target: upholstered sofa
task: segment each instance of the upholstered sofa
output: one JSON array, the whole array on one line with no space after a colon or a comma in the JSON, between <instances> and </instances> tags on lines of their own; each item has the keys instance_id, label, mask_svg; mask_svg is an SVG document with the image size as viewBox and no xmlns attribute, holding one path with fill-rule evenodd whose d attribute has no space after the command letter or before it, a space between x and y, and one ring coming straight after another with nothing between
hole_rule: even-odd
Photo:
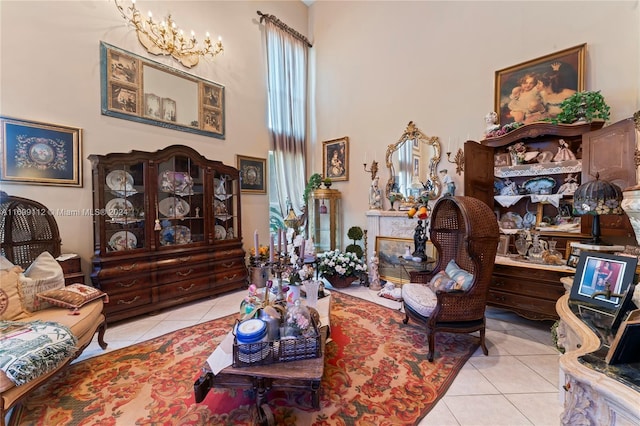
<instances>
[{"instance_id":1,"label":"upholstered sofa","mask_svg":"<svg viewBox=\"0 0 640 426\"><path fill-rule=\"evenodd\" d=\"M24 333L20 330L21 323L26 325L52 322L67 328L75 338L76 344L63 354L52 369L20 385L16 385L4 371L0 370L0 409L1 413L0 424L4 425L5 413L30 392L35 389L61 370L80 354L92 340L97 330L99 345L105 350L104 334L106 329L106 321L103 312L103 293L89 289L90 297L75 294L64 286L64 277L60 268L59 272L52 273L50 269L55 268L55 259L47 251L37 258L33 265L23 273L19 266L14 266L4 258L0 257L0 294L4 300L0 305L0 356L4 350L17 346L16 339L22 339ZM32 288L28 292L25 287L32 284ZM63 285L53 284L62 280ZM56 295L60 301L50 298ZM69 295L73 298L64 300ZM48 278L42 278L44 273Z\"/></svg>"},{"instance_id":2,"label":"upholstered sofa","mask_svg":"<svg viewBox=\"0 0 640 426\"><path fill-rule=\"evenodd\" d=\"M66 285L64 272L55 257L59 256L61 243L55 219L45 206L32 200L12 196L0 191L0 425L4 426L7 412L18 404L20 400L59 372L80 355L98 331L98 341L103 350L107 346L104 340L106 320L102 310L107 295L96 289L80 284Z\"/></svg>"}]
</instances>

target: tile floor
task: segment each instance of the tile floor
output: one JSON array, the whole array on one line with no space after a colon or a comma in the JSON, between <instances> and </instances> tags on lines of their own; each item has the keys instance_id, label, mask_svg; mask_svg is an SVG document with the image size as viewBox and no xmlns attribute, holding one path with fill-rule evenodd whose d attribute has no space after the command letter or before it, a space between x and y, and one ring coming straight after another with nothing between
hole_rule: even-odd
<instances>
[{"instance_id":1,"label":"tile floor","mask_svg":"<svg viewBox=\"0 0 640 426\"><path fill-rule=\"evenodd\" d=\"M505 311L487 308L487 343L490 356L485 356L479 348L460 372L446 394L419 425L441 426L520 425L553 426L560 424L561 405L558 390L558 364L559 354L553 347L550 331L551 322L528 321ZM107 351L113 350L165 334L169 332L237 312L240 302L247 292L240 291L168 310L152 316L142 316L133 320L116 323L108 328L105 339L109 345ZM340 291L396 309L401 309L401 304L378 296L366 287L353 285ZM78 360L85 359L105 353L94 340Z\"/></svg>"}]
</instances>

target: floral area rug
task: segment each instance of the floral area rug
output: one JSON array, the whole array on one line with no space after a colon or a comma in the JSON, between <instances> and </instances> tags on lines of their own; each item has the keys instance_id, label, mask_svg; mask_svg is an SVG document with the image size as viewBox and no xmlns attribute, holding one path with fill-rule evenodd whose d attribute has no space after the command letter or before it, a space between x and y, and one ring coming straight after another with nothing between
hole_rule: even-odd
<instances>
[{"instance_id":1,"label":"floral area rug","mask_svg":"<svg viewBox=\"0 0 640 426\"><path fill-rule=\"evenodd\" d=\"M478 338L471 335L440 333L436 336L436 357L433 363L427 361L427 335L420 326L402 323L403 313L334 290L331 313L331 341L326 346L325 370L320 392L320 410L313 410L309 392L270 391L267 398L278 425L413 425L425 416L446 391L460 369L478 345ZM252 425L255 408L255 400L250 389L212 389L201 404L194 403L193 384L211 352L229 331L235 320L235 315L223 318L178 331L75 364L30 396L14 414L13 425Z\"/></svg>"}]
</instances>

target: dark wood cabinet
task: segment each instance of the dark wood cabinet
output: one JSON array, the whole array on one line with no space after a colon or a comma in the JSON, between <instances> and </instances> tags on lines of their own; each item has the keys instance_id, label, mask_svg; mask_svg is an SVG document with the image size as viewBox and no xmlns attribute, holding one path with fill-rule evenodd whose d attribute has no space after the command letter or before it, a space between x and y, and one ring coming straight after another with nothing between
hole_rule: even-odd
<instances>
[{"instance_id":1,"label":"dark wood cabinet","mask_svg":"<svg viewBox=\"0 0 640 426\"><path fill-rule=\"evenodd\" d=\"M620 125L624 129L616 129L617 124L603 128L602 122L566 125L554 125L550 123L536 123L524 126L502 136L477 142L469 141L464 144L465 160L464 194L481 199L495 211L497 219L510 212L522 217L528 213L535 214L536 226L546 218L552 218L558 215L558 208L550 203L536 203L526 194L509 207L504 207L495 200L494 182L498 179L510 178L520 188L532 179L550 177L557 183L552 192L557 193L558 188L570 173L580 178L579 183L590 180L586 174L599 171L604 178L603 169L610 170L617 179L627 179L627 172L632 171L635 179L635 167L629 167L627 160L620 160L619 155L628 151L628 125ZM558 319L554 304L565 291L560 281L561 277L574 274L570 269L530 265L520 262L498 260L494 272L487 304L510 310L526 318L537 320ZM501 167L495 164L496 154L508 155L508 148L519 142L525 143L528 151L557 153L561 138L576 155L576 160L550 163L533 163ZM550 232L540 227L541 239L558 241L556 248L564 254L568 242L588 239L590 232L590 222L586 224L583 216L578 232ZM559 198L559 205L572 209L572 196L566 195ZM616 153L618 166L609 168L609 153ZM611 230L603 231L603 235L613 235ZM613 146L606 149L604 139ZM607 151L608 155L600 155L600 151ZM512 246L511 252L516 253Z\"/></svg>"},{"instance_id":2,"label":"dark wood cabinet","mask_svg":"<svg viewBox=\"0 0 640 426\"><path fill-rule=\"evenodd\" d=\"M190 147L175 145L156 152L137 151L90 156L93 175L93 209L95 250L91 278L94 285L109 294L110 302L104 306L108 321L116 321L246 286L247 272L242 241L239 175L238 170L220 162L206 159Z\"/></svg>"}]
</instances>

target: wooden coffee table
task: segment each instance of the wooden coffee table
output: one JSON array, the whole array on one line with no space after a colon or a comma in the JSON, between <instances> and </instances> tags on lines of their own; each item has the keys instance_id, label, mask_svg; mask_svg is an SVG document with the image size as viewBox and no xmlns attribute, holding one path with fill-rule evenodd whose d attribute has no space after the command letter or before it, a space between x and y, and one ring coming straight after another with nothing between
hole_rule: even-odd
<instances>
[{"instance_id":1,"label":"wooden coffee table","mask_svg":"<svg viewBox=\"0 0 640 426\"><path fill-rule=\"evenodd\" d=\"M329 333L330 328L328 322L331 299L330 295L318 301L317 309L321 319L320 335L321 339L321 353L320 357L294 361L244 367L237 367L229 366L222 369L218 374L214 375L208 363L203 367L203 373L193 386L196 394L196 402L201 402L211 388L249 388L254 390L256 401L256 423L262 425L275 425L275 419L271 410L267 403L266 393L271 390L300 391L311 391L313 409L320 409L320 398L319 393L321 381L324 372L325 346Z\"/></svg>"}]
</instances>

